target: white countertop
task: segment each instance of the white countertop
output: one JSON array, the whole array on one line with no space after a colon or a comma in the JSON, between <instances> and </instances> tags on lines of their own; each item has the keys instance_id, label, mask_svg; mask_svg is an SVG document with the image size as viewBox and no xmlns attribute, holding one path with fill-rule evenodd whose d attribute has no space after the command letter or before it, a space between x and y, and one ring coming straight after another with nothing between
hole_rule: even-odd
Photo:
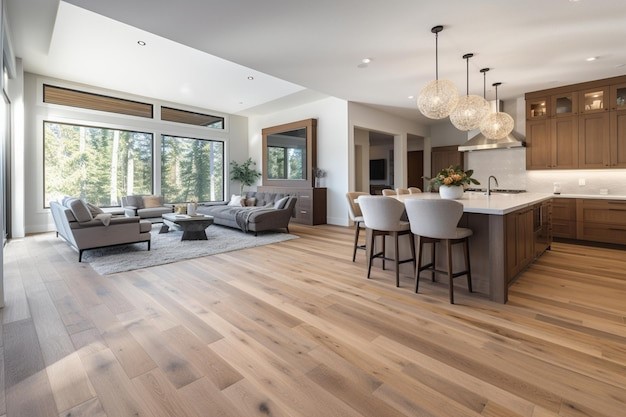
<instances>
[{"instance_id":1,"label":"white countertop","mask_svg":"<svg viewBox=\"0 0 626 417\"><path fill-rule=\"evenodd\" d=\"M481 192L465 192L462 199L456 200L464 205L464 212L481 214L502 215L510 213L549 199L553 198L554 194L544 193L526 193L512 194L498 193L488 196ZM441 199L438 193L425 192L425 193L399 195L394 197L401 201L414 198L427 199Z\"/></svg>"},{"instance_id":2,"label":"white countertop","mask_svg":"<svg viewBox=\"0 0 626 417\"><path fill-rule=\"evenodd\" d=\"M591 199L599 199L622 200L626 200L626 195L615 195L607 194L603 195L599 194L553 194L553 198L568 198Z\"/></svg>"}]
</instances>

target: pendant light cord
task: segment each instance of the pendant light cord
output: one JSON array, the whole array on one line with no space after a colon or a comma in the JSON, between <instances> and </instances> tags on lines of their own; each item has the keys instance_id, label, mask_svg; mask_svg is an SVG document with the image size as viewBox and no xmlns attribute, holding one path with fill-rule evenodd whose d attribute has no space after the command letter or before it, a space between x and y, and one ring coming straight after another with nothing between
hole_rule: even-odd
<instances>
[{"instance_id":1,"label":"pendant light cord","mask_svg":"<svg viewBox=\"0 0 626 417\"><path fill-rule=\"evenodd\" d=\"M436 41L436 80L438 80L438 32L435 33Z\"/></svg>"},{"instance_id":2,"label":"pendant light cord","mask_svg":"<svg viewBox=\"0 0 626 417\"><path fill-rule=\"evenodd\" d=\"M466 95L469 96L469 58L470 57L466 58Z\"/></svg>"},{"instance_id":3,"label":"pendant light cord","mask_svg":"<svg viewBox=\"0 0 626 417\"><path fill-rule=\"evenodd\" d=\"M483 72L484 78L484 87L483 96L486 101L486 72L487 71Z\"/></svg>"}]
</instances>

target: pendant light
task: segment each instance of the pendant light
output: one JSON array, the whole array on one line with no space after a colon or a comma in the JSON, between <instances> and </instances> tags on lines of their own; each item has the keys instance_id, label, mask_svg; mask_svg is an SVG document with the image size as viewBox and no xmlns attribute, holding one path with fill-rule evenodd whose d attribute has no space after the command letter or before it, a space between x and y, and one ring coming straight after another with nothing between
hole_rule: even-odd
<instances>
[{"instance_id":1,"label":"pendant light","mask_svg":"<svg viewBox=\"0 0 626 417\"><path fill-rule=\"evenodd\" d=\"M430 82L421 90L417 100L417 106L421 113L425 116L432 119L442 119L449 116L456 106L458 102L459 96L457 88L450 80L438 80L438 34L443 30L443 26L439 25L432 28L431 32L435 34L436 44L436 79Z\"/></svg>"},{"instance_id":2,"label":"pendant light","mask_svg":"<svg viewBox=\"0 0 626 417\"><path fill-rule=\"evenodd\" d=\"M450 115L450 120L455 127L462 131L466 131L478 129L483 118L487 116L490 110L489 105L485 98L475 95L469 95L469 58L473 57L473 53L469 53L462 56L466 61L466 95L459 98L458 104L454 110Z\"/></svg>"},{"instance_id":3,"label":"pendant light","mask_svg":"<svg viewBox=\"0 0 626 417\"><path fill-rule=\"evenodd\" d=\"M482 134L489 139L497 140L505 137L512 132L514 125L514 121L512 117L506 113L498 111L498 87L502 83L494 83L496 94L496 107L495 112L489 114L480 122L480 129Z\"/></svg>"}]
</instances>

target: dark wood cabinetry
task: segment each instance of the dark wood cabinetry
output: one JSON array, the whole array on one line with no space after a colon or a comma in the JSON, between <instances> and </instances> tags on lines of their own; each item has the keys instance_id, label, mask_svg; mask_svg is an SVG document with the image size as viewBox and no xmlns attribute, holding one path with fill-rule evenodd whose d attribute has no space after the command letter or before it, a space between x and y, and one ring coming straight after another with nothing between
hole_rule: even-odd
<instances>
[{"instance_id":1,"label":"dark wood cabinetry","mask_svg":"<svg viewBox=\"0 0 626 417\"><path fill-rule=\"evenodd\" d=\"M506 234L506 262L507 280L510 281L524 268L534 259L534 244L533 221L533 208L526 208L506 215L505 220Z\"/></svg>"},{"instance_id":2,"label":"dark wood cabinetry","mask_svg":"<svg viewBox=\"0 0 626 417\"><path fill-rule=\"evenodd\" d=\"M576 199L555 198L552 203L552 233L554 237L567 238L576 239Z\"/></svg>"},{"instance_id":3,"label":"dark wood cabinetry","mask_svg":"<svg viewBox=\"0 0 626 417\"><path fill-rule=\"evenodd\" d=\"M567 169L626 168L626 76L617 77L529 93L526 94L527 169Z\"/></svg>"},{"instance_id":4,"label":"dark wood cabinetry","mask_svg":"<svg viewBox=\"0 0 626 417\"><path fill-rule=\"evenodd\" d=\"M459 166L463 168L464 163L463 153L458 151L458 146L444 146L442 147L433 147L431 150L431 177L436 176L441 170L450 166Z\"/></svg>"},{"instance_id":5,"label":"dark wood cabinetry","mask_svg":"<svg viewBox=\"0 0 626 417\"><path fill-rule=\"evenodd\" d=\"M608 243L626 244L626 201L622 200L609 200L579 199L577 202L577 239Z\"/></svg>"},{"instance_id":6,"label":"dark wood cabinetry","mask_svg":"<svg viewBox=\"0 0 626 417\"><path fill-rule=\"evenodd\" d=\"M257 188L259 192L263 192L287 194L296 196L297 200L292 221L298 223L313 225L326 224L327 220L327 188L308 188L286 187L261 186Z\"/></svg>"}]
</instances>

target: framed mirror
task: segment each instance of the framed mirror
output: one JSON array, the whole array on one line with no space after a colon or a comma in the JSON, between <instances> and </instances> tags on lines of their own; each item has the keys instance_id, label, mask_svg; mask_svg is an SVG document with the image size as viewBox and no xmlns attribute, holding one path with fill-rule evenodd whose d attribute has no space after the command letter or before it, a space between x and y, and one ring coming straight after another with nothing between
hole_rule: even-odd
<instances>
[{"instance_id":1,"label":"framed mirror","mask_svg":"<svg viewBox=\"0 0 626 417\"><path fill-rule=\"evenodd\" d=\"M300 121L262 129L262 180L264 186L283 186L304 187L313 186L314 179L312 171L316 164L316 131L317 119L307 119Z\"/></svg>"}]
</instances>

